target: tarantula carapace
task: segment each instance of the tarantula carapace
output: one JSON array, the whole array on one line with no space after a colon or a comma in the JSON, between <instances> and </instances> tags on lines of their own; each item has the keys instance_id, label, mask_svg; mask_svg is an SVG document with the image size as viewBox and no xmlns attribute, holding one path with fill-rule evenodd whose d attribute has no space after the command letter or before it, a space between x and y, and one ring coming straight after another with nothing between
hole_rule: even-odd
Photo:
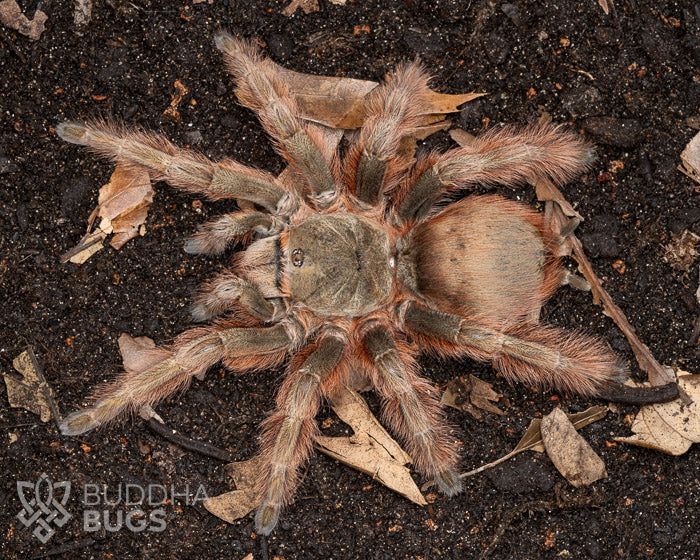
<instances>
[{"instance_id":1,"label":"tarantula carapace","mask_svg":"<svg viewBox=\"0 0 700 560\"><path fill-rule=\"evenodd\" d=\"M235 372L269 369L290 358L273 411L262 426L260 490L264 498L255 515L257 531L267 535L275 527L281 508L292 496L301 463L307 458L318 431L314 418L323 398L331 399L343 385L369 381L383 399L383 418L403 440L418 469L450 496L461 490L457 456L434 387L419 375L416 359L420 352L492 362L507 379L589 395L599 394L625 377L625 371L601 340L538 323L539 308L566 278L556 256L557 240L544 225L542 216L524 205L498 196L471 196L450 204L450 194L478 184L508 184L543 175L560 183L581 173L592 159L590 148L574 134L553 126L500 129L477 138L472 146L421 156L415 166L400 156L399 141L414 130L428 106L428 78L417 62L399 67L372 93L364 126L343 156L328 146L321 128L303 119L276 66L250 43L220 33L215 40L236 80L240 102L258 113L263 126L291 168L294 180L287 184L272 175L229 160L214 162L151 133L130 132L102 123L62 123L56 132L66 141L85 146L122 164L148 169L154 178L215 199L229 198L247 202L245 209L206 223L184 248L189 253L222 253L234 239L247 243L228 269L204 288L193 310L194 319L211 323L182 333L170 347L153 349L142 371L129 372L99 392L92 407L73 413L62 422L62 433L73 436L95 428L125 412L156 403L220 361Z\"/></svg>"}]
</instances>

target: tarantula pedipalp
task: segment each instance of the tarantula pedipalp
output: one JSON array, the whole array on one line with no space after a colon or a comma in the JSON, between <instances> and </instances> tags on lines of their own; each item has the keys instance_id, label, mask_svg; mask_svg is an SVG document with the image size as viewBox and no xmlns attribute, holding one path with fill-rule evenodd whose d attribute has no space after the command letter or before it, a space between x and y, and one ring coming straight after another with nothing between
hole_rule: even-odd
<instances>
[{"instance_id":1,"label":"tarantula pedipalp","mask_svg":"<svg viewBox=\"0 0 700 560\"><path fill-rule=\"evenodd\" d=\"M218 162L176 147L161 136L126 131L100 123L62 123L57 130L62 139L85 146L124 165L147 168L155 178L192 192L252 202L259 208L232 213L204 225L184 248L191 253L222 253L231 241L255 239L236 255L230 268L204 288L193 310L194 319L212 323L183 332L170 347L153 349L141 371L127 373L99 391L92 407L71 414L61 423L64 435L81 434L120 416L124 412L155 404L221 360L232 371L265 370L290 359L276 399L277 407L264 423L260 452L264 459L259 482L264 498L256 514L256 530L268 535L275 526L282 506L291 498L301 464L308 455L318 430L314 418L323 398L331 398L345 384L368 379L383 398L383 418L405 442L419 472L432 477L448 496L459 492L458 459L433 387L417 373L416 357L420 351L492 362L509 379L591 395L610 389L626 372L600 340L537 323L537 316L543 303L562 282L563 274L553 249L556 242L540 215L521 204L496 196L471 196L444 206L448 193L477 184L506 184L543 174L560 183L583 171L591 159L591 151L577 136L556 127L506 128L478 137L473 146L425 156L412 168L398 156L399 140L413 130L427 105L427 77L416 63L398 68L373 92L366 121L355 144L342 157L327 145L318 127L303 120L276 67L251 44L221 33L215 40L237 82L240 102L258 113L262 124L295 174L294 185L285 185L272 175L229 160Z\"/></svg>"}]
</instances>

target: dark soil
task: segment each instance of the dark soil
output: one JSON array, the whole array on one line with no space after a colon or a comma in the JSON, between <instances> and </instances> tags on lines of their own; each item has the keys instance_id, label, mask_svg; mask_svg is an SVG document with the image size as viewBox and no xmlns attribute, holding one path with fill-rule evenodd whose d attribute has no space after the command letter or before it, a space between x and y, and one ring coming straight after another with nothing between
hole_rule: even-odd
<instances>
[{"instance_id":1,"label":"dark soil","mask_svg":"<svg viewBox=\"0 0 700 560\"><path fill-rule=\"evenodd\" d=\"M608 290L660 362L698 373L698 342L690 340L697 318L697 264L685 274L661 259L674 231L700 230L696 184L676 170L680 152L696 132L700 94L700 5L692 1L618 0L613 14L606 16L596 2L516 0L511 4L474 0L331 3L321 0L319 12L284 17L283 2L217 0L213 2L122 0L95 3L91 22L80 31L73 22L73 2L20 0L21 8L30 15L39 4L49 17L45 33L35 43L5 27L0 34L0 286L2 297L0 356L3 372L28 345L34 348L63 415L79 407L93 387L119 370L118 334L147 335L161 344L188 327L188 307L198 284L221 271L222 261L185 255L182 242L206 219L232 207L226 204L193 204L193 199L160 184L144 235L117 251L104 249L79 268L58 259L79 240L112 165L56 138L55 125L65 119L109 114L133 126L159 130L179 145L192 145L215 159L227 156L277 172L283 167L251 112L238 106L211 37L220 28L259 38L275 61L300 72L378 79L398 62L419 56L435 77L433 87L442 92L488 91L453 117L456 125L474 133L499 123L531 123L545 110L558 122L568 122L598 145L595 169L563 190L586 220L579 231ZM279 527L267 540L255 534L250 516L229 526L198 505L167 505L164 532L83 532L83 484L150 484L199 487L214 496L233 487L222 462L177 448L152 433L140 419L77 438L62 437L53 422L42 424L32 413L8 407L4 384L0 384L0 421L4 440L0 454L0 557L27 558L47 552L62 558L243 558L251 551L254 558L696 558L700 549L700 465L697 445L680 458L612 441L615 435L627 435L635 407L623 407L582 432L606 463L608 478L580 490L568 485L542 454L526 453L492 471L466 480L466 492L451 500L440 496L427 508L417 507L365 476L316 453L310 460L294 503L284 511ZM186 392L157 406L165 421L185 434L229 450L238 461L254 455L258 425L271 406L279 377L274 373L238 377L216 369ZM578 412L596 401L509 385L486 364L423 360L424 372L441 386L457 375L475 371L507 397L506 416L487 415L480 422L451 409L448 414L463 445L463 469L471 469L512 450L532 418L546 414L555 406ZM44 546L18 520L17 481L35 481L41 473L74 484L67 507L74 517ZM545 307L545 321L601 335L641 375L623 335L586 294L564 289ZM177 123L164 118L178 80L188 88ZM523 187L505 194L534 203L532 191ZM451 142L445 133L429 139L428 146L446 148ZM135 508L121 504L107 508L113 520Z\"/></svg>"}]
</instances>

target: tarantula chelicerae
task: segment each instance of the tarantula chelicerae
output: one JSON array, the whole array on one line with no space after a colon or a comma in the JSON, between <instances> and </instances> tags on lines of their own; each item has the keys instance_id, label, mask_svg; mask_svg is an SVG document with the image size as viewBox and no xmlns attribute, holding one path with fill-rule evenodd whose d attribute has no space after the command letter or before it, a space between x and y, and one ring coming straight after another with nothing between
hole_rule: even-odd
<instances>
[{"instance_id":1,"label":"tarantula chelicerae","mask_svg":"<svg viewBox=\"0 0 700 560\"><path fill-rule=\"evenodd\" d=\"M228 198L251 202L247 208L205 224L184 248L189 253L221 254L234 239L250 243L236 255L230 268L205 287L192 311L195 320L214 322L182 333L168 349L153 349L142 372L129 372L99 392L93 407L70 414L61 424L64 435L81 434L119 416L123 412L154 404L221 361L236 372L270 369L291 357L277 397L277 408L264 423L260 451L265 461L259 480L264 497L254 520L259 533L270 534L297 482L299 466L307 458L318 430L314 418L324 397L330 400L342 385L368 380L383 398L384 419L405 442L419 472L431 477L448 496L461 491L457 457L433 386L419 375L416 358L420 352L492 362L507 379L589 395L601 394L625 376L625 370L600 340L537 323L540 306L562 284L564 276L555 252L557 241L544 225L542 216L524 205L496 196L473 196L445 205L450 193L478 184L508 184L542 174L560 183L580 173L592 159L590 148L575 135L551 126L499 130L477 138L473 146L422 156L413 167L399 155L399 141L414 130L421 114L429 113L427 76L416 62L399 67L372 93L366 120L356 141L342 157L326 143L320 128L300 118L297 106L277 68L251 44L221 33L215 40L236 80L241 103L257 112L264 127L295 174L289 185L271 175L230 160L213 162L153 134L124 132L103 124L61 123L59 137L115 159L121 164L147 168L155 178L214 199Z\"/></svg>"}]
</instances>

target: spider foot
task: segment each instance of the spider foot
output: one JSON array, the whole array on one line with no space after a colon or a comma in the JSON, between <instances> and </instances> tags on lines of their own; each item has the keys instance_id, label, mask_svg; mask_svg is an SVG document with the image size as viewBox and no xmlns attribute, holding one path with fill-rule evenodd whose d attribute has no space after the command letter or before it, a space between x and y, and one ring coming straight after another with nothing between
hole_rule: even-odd
<instances>
[{"instance_id":1,"label":"spider foot","mask_svg":"<svg viewBox=\"0 0 700 560\"><path fill-rule=\"evenodd\" d=\"M439 473L435 476L435 482L440 489L446 496L451 497L459 494L462 490L462 480L456 472L452 470L447 470Z\"/></svg>"},{"instance_id":2,"label":"spider foot","mask_svg":"<svg viewBox=\"0 0 700 560\"><path fill-rule=\"evenodd\" d=\"M257 509L255 517L255 529L257 533L267 536L271 533L277 524L281 509L279 505L264 503Z\"/></svg>"},{"instance_id":3,"label":"spider foot","mask_svg":"<svg viewBox=\"0 0 700 560\"><path fill-rule=\"evenodd\" d=\"M87 432L97 427L99 423L94 417L90 409L83 409L72 413L63 419L59 427L62 434L68 436L76 436Z\"/></svg>"}]
</instances>

